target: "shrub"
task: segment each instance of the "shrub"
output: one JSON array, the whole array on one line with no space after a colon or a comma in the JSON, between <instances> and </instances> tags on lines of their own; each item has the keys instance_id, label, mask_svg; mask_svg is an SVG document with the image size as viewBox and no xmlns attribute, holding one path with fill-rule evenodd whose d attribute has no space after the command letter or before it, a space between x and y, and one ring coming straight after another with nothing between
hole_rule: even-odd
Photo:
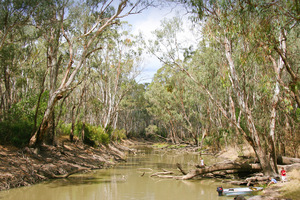
<instances>
[{"instance_id":1,"label":"shrub","mask_svg":"<svg viewBox=\"0 0 300 200\"><path fill-rule=\"evenodd\" d=\"M98 126L95 126L87 124L85 126L85 136L84 141L85 143L94 146L98 146L96 145L102 144L106 145L109 144L110 140L110 138L109 136L102 127Z\"/></svg>"},{"instance_id":2,"label":"shrub","mask_svg":"<svg viewBox=\"0 0 300 200\"><path fill-rule=\"evenodd\" d=\"M0 133L0 142L3 144L12 144L17 147L22 147L28 144L30 139L33 128L33 124L26 120L17 119L13 121L12 120L0 122L0 128L1 126Z\"/></svg>"},{"instance_id":3,"label":"shrub","mask_svg":"<svg viewBox=\"0 0 300 200\"><path fill-rule=\"evenodd\" d=\"M153 135L157 134L158 130L158 127L155 125L150 125L145 129L146 133L145 133L148 138L149 135Z\"/></svg>"},{"instance_id":4,"label":"shrub","mask_svg":"<svg viewBox=\"0 0 300 200\"><path fill-rule=\"evenodd\" d=\"M112 131L111 136L111 140L114 141L118 141L126 138L126 131L124 129L118 130L120 129L116 129Z\"/></svg>"},{"instance_id":5,"label":"shrub","mask_svg":"<svg viewBox=\"0 0 300 200\"><path fill-rule=\"evenodd\" d=\"M57 128L57 130L59 130L58 132L62 134L63 135L69 135L71 131L71 128L72 124L70 123L67 124L61 123L60 122Z\"/></svg>"},{"instance_id":6,"label":"shrub","mask_svg":"<svg viewBox=\"0 0 300 200\"><path fill-rule=\"evenodd\" d=\"M32 109L30 109L30 104L25 100L23 101L22 101L12 105L10 109L5 114L5 118L4 120L0 122L0 143L5 144L11 144L17 147L21 147L27 145L29 142L33 129L33 125L34 113Z\"/></svg>"}]
</instances>

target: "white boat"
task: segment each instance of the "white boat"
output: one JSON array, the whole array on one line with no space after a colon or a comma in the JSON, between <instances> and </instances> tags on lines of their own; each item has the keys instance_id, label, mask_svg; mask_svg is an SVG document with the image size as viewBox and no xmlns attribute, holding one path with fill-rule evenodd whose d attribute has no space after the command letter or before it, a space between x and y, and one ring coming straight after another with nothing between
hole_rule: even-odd
<instances>
[{"instance_id":1,"label":"white boat","mask_svg":"<svg viewBox=\"0 0 300 200\"><path fill-rule=\"evenodd\" d=\"M240 195L247 194L251 194L251 193L263 190L263 187L242 187L240 188L233 188L223 189L223 195L230 196Z\"/></svg>"}]
</instances>

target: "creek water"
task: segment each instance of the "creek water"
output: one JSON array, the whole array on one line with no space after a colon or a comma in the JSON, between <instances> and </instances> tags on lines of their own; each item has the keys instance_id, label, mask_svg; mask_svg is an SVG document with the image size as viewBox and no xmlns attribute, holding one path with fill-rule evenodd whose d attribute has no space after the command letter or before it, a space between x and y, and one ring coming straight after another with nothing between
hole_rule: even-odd
<instances>
[{"instance_id":1,"label":"creek water","mask_svg":"<svg viewBox=\"0 0 300 200\"><path fill-rule=\"evenodd\" d=\"M222 200L233 199L233 197L217 196L216 188L221 185L224 187L234 187L231 185L222 183L216 179L184 180L165 179L154 177L150 177L151 174L165 170L172 171L176 174L181 175L176 167L176 163L181 163L183 168L187 170L192 168L195 163L200 164L200 154L180 153L173 151L167 151L163 152L141 147L137 155L128 155L127 162L118 164L114 168L97 170L90 173L73 175L66 179L62 179L50 181L26 187L18 188L0 192L0 199L11 200ZM211 164L216 162L215 158L208 156L203 156L204 160L206 164Z\"/></svg>"}]
</instances>

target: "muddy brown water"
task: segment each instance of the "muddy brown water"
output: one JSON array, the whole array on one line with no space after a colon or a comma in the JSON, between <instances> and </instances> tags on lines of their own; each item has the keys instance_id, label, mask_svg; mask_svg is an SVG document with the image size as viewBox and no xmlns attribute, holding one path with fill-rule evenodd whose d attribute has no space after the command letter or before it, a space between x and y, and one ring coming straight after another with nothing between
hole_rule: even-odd
<instances>
[{"instance_id":1,"label":"muddy brown water","mask_svg":"<svg viewBox=\"0 0 300 200\"><path fill-rule=\"evenodd\" d=\"M185 180L163 179L154 177L150 177L151 174L165 170L172 171L180 176L180 172L176 168L176 163L181 163L184 169L188 170L192 168L195 163L200 164L200 154L180 153L173 151L168 151L162 152L143 147L139 149L138 155L129 155L126 163L119 164L113 168L97 170L86 174L79 174L71 176L67 179L62 179L50 181L35 185L26 187L18 188L0 192L0 199L7 200L224 200L233 199L233 197L217 196L216 188L221 185L225 188L234 186L222 183L218 180L211 179L193 180ZM207 156L203 156L205 163L210 164L217 162L213 157Z\"/></svg>"}]
</instances>

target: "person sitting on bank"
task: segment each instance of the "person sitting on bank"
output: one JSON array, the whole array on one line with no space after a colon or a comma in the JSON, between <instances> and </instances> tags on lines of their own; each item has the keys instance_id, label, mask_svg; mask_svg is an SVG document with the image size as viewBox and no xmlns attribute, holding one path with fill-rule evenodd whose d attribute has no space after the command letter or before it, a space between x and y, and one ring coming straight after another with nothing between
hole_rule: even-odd
<instances>
[{"instance_id":1,"label":"person sitting on bank","mask_svg":"<svg viewBox=\"0 0 300 200\"><path fill-rule=\"evenodd\" d=\"M205 167L204 161L202 157L200 159L200 167Z\"/></svg>"},{"instance_id":2,"label":"person sitting on bank","mask_svg":"<svg viewBox=\"0 0 300 200\"><path fill-rule=\"evenodd\" d=\"M270 181L267 186L270 186L272 184L276 184L277 182L275 178L271 178L271 176L269 179Z\"/></svg>"}]
</instances>

